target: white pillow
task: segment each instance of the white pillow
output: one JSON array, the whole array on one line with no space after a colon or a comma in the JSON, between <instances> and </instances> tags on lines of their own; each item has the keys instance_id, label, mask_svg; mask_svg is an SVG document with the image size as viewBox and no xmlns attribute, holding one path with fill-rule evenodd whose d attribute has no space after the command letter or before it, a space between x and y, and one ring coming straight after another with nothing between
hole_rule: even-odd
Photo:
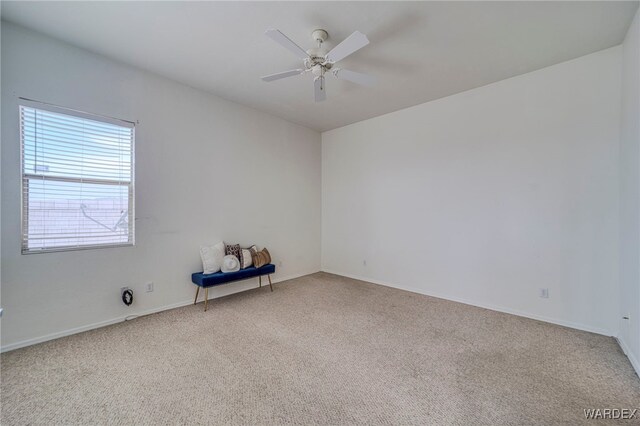
<instances>
[{"instance_id":1,"label":"white pillow","mask_svg":"<svg viewBox=\"0 0 640 426\"><path fill-rule=\"evenodd\" d=\"M242 249L242 253L243 261L241 266L241 270L247 268L253 264L253 260L250 249Z\"/></svg>"},{"instance_id":2,"label":"white pillow","mask_svg":"<svg viewBox=\"0 0 640 426\"><path fill-rule=\"evenodd\" d=\"M232 272L236 272L240 270L240 264L239 260L236 256L232 255L226 255L223 259L222 267L221 269L223 273Z\"/></svg>"},{"instance_id":3,"label":"white pillow","mask_svg":"<svg viewBox=\"0 0 640 426\"><path fill-rule=\"evenodd\" d=\"M203 271L205 274L209 274L217 272L221 270L222 265L225 254L225 246L223 242L221 242L212 246L205 246L201 247L200 252L202 260L203 266Z\"/></svg>"}]
</instances>

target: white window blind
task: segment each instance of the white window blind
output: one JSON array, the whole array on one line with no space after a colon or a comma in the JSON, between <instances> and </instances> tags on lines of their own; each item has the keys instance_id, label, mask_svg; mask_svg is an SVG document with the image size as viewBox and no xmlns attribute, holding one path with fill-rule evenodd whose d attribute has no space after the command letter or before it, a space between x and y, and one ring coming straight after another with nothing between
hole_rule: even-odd
<instances>
[{"instance_id":1,"label":"white window blind","mask_svg":"<svg viewBox=\"0 0 640 426\"><path fill-rule=\"evenodd\" d=\"M22 152L22 252L27 253L127 245L133 245L134 239L134 124L119 120L101 117L39 103L23 101L20 107L20 128Z\"/></svg>"}]
</instances>

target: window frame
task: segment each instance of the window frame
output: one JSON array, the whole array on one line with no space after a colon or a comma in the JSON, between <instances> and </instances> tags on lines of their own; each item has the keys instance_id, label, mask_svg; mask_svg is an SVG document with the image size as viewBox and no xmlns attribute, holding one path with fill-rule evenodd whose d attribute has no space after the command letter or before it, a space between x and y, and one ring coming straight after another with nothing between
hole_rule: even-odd
<instances>
[{"instance_id":1,"label":"window frame","mask_svg":"<svg viewBox=\"0 0 640 426\"><path fill-rule=\"evenodd\" d=\"M20 147L20 218L21 254L24 255L84 250L102 249L135 246L135 161L136 127L138 122L130 121L82 111L24 98L18 98L19 143ZM77 183L94 183L101 184L122 185L109 180L53 176L45 177L25 172L25 149L22 113L23 107L65 115L77 118L86 119L131 129L131 176L128 185L128 208L130 213L128 223L129 230L127 243L106 243L85 245L65 246L46 248L28 248L28 242L29 238L28 234L29 218L28 212L29 190L25 190L25 180L36 178L43 180L48 180Z\"/></svg>"}]
</instances>

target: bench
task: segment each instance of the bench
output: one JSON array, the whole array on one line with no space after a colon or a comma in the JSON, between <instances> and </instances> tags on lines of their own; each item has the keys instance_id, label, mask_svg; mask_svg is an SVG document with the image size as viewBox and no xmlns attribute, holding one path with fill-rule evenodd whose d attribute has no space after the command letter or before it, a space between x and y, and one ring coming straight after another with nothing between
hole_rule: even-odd
<instances>
[{"instance_id":1,"label":"bench","mask_svg":"<svg viewBox=\"0 0 640 426\"><path fill-rule=\"evenodd\" d=\"M192 274L192 282L197 285L197 289L195 298L194 305L197 303L199 291L201 287L205 289L205 293L204 310L207 311L208 297L208 288L237 281L244 280L254 277L259 277L259 286L261 287L262 283L261 278L263 275L267 275L271 291L273 291L270 275L275 272L275 264L268 264L258 268L250 267L234 272L218 272L210 274L205 274L201 272Z\"/></svg>"}]
</instances>

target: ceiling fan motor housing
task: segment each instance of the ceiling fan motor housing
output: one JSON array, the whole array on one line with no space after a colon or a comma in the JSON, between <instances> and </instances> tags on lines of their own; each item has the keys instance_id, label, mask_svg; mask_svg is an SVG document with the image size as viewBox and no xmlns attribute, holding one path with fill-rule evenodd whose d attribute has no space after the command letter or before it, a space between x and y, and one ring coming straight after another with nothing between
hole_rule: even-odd
<instances>
[{"instance_id":1,"label":"ceiling fan motor housing","mask_svg":"<svg viewBox=\"0 0 640 426\"><path fill-rule=\"evenodd\" d=\"M332 67L332 64L327 63L325 58L327 53L326 49L322 48L322 44L328 39L328 31L321 29L316 29L311 34L312 38L318 43L318 47L307 50L309 57L305 62L306 68L311 70L315 76L319 76Z\"/></svg>"}]
</instances>

